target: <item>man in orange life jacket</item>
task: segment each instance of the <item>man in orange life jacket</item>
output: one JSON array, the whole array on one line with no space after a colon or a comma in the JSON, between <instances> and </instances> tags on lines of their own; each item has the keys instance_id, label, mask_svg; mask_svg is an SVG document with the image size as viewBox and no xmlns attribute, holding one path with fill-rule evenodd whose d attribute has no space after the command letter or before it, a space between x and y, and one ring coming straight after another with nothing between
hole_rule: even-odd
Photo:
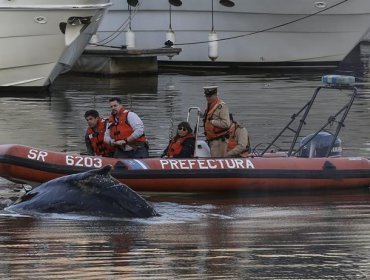
<instances>
[{"instance_id":1,"label":"man in orange life jacket","mask_svg":"<svg viewBox=\"0 0 370 280\"><path fill-rule=\"evenodd\" d=\"M109 101L112 112L108 120L107 128L105 132L104 141L111 144L115 148L114 155L115 158L145 158L149 156L148 151L148 144L144 132L144 126L142 121L136 113L125 110L122 104L121 99L117 97L112 97Z\"/></svg>"},{"instance_id":2,"label":"man in orange life jacket","mask_svg":"<svg viewBox=\"0 0 370 280\"><path fill-rule=\"evenodd\" d=\"M107 122L104 119L100 118L99 113L95 110L89 110L85 112L84 116L87 122L88 126L85 136L85 142L88 155L94 155L108 157L113 157L113 148L108 144L104 143L104 136Z\"/></svg>"},{"instance_id":3,"label":"man in orange life jacket","mask_svg":"<svg viewBox=\"0 0 370 280\"><path fill-rule=\"evenodd\" d=\"M229 131L229 136L230 134L226 157L247 157L250 152L250 141L248 132L246 128L241 126L238 122L234 121L232 114L230 114L231 125Z\"/></svg>"},{"instance_id":4,"label":"man in orange life jacket","mask_svg":"<svg viewBox=\"0 0 370 280\"><path fill-rule=\"evenodd\" d=\"M204 114L204 129L207 140L209 144L212 157L225 157L228 143L229 134L228 130L230 126L229 110L227 105L218 97L217 92L217 86L206 86L208 87L203 87L205 96L207 101L207 108Z\"/></svg>"}]
</instances>

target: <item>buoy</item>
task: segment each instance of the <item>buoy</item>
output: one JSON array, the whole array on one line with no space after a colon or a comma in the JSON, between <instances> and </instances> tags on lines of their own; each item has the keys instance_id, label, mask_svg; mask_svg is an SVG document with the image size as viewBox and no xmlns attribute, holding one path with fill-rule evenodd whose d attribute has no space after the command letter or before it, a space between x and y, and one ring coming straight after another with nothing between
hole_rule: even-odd
<instances>
[{"instance_id":1,"label":"buoy","mask_svg":"<svg viewBox=\"0 0 370 280\"><path fill-rule=\"evenodd\" d=\"M127 49L130 49L135 48L135 33L130 29L126 32L125 37L126 41L126 45Z\"/></svg>"},{"instance_id":2,"label":"buoy","mask_svg":"<svg viewBox=\"0 0 370 280\"><path fill-rule=\"evenodd\" d=\"M208 44L208 57L213 61L215 61L218 57L218 37L216 32L214 31L213 31L209 33L208 38L209 43Z\"/></svg>"}]
</instances>

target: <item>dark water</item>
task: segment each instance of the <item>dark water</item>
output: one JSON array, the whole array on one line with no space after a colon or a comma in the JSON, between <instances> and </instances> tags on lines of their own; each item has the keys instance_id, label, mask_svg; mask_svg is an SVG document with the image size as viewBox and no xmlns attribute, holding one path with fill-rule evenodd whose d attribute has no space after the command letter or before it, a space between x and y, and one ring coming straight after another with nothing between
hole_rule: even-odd
<instances>
[{"instance_id":1,"label":"dark water","mask_svg":"<svg viewBox=\"0 0 370 280\"><path fill-rule=\"evenodd\" d=\"M83 217L56 215L40 218L10 216L3 212L0 217L0 277L4 279L243 279L366 279L370 277L370 192L366 189L358 192L344 193L266 194L262 195L250 194L239 196L144 194L162 216L153 219L107 220ZM235 75L216 73L206 75L164 74L151 77L137 77L103 78L69 75L61 76L52 87L50 96L33 96L23 97L2 92L0 99L0 144L17 143L59 151L82 151L85 126L83 115L87 109L95 108L103 115L109 114L108 97L120 96L128 106L142 117L151 146L151 155L158 155L167 144L173 126L186 117L188 106L198 106L204 109L205 103L201 86L219 84L220 95L228 104L236 119L246 125L251 134L253 146L270 141L288 121L293 113L298 111L312 94L325 71L307 72L308 71L243 73ZM356 75L360 82L359 93L340 136L343 142L344 155L370 157L370 89L368 68L370 55L370 46L364 44L352 55L350 63L341 66L336 72ZM312 121L305 127L305 132L324 123L332 111L340 107L349 97L349 92L342 91L338 93L326 92L315 109ZM0 207L10 203L22 190L22 186L0 179Z\"/></svg>"}]
</instances>

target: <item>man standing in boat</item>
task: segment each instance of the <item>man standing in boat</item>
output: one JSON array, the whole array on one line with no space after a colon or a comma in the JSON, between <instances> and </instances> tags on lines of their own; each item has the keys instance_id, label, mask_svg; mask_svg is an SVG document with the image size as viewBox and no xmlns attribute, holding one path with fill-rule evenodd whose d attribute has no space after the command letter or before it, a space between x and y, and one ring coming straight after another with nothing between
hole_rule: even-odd
<instances>
[{"instance_id":1,"label":"man standing in boat","mask_svg":"<svg viewBox=\"0 0 370 280\"><path fill-rule=\"evenodd\" d=\"M87 150L87 154L108 157L113 157L113 148L108 144L104 142L104 138L106 127L107 121L100 117L98 111L94 110L89 110L85 112L84 116L87 122L88 126L85 136L85 142Z\"/></svg>"},{"instance_id":2,"label":"man standing in boat","mask_svg":"<svg viewBox=\"0 0 370 280\"><path fill-rule=\"evenodd\" d=\"M114 147L114 158L145 158L149 156L148 151L148 144L144 132L144 126L142 121L136 113L126 110L122 104L121 99L117 97L112 97L109 101L112 112L108 120L108 124L105 133L104 141Z\"/></svg>"},{"instance_id":3,"label":"man standing in boat","mask_svg":"<svg viewBox=\"0 0 370 280\"><path fill-rule=\"evenodd\" d=\"M228 107L225 102L220 99L217 94L217 86L206 86L208 87L203 87L205 96L207 101L207 108L204 114L204 129L207 140L210 147L211 155L213 157L225 157L228 143L230 122L229 111Z\"/></svg>"}]
</instances>

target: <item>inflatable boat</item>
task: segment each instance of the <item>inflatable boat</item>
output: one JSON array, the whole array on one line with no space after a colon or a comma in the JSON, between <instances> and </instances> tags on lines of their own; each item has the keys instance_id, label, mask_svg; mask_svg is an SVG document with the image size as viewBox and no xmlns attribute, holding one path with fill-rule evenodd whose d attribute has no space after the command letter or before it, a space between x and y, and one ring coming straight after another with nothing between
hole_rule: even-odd
<instances>
[{"instance_id":1,"label":"inflatable boat","mask_svg":"<svg viewBox=\"0 0 370 280\"><path fill-rule=\"evenodd\" d=\"M58 177L108 165L113 165L114 169L112 175L136 191L173 192L202 192L225 191L256 191L328 189L345 189L365 187L370 186L370 164L368 160L363 158L314 158L280 157L223 158L203 158L181 159L158 158L136 159L116 159L56 152L19 145L0 145L0 176L15 182L36 185Z\"/></svg>"},{"instance_id":2,"label":"inflatable boat","mask_svg":"<svg viewBox=\"0 0 370 280\"><path fill-rule=\"evenodd\" d=\"M341 157L341 142L338 135L357 92L354 82L354 78L338 76L324 76L325 85L318 87L310 101L297 113L277 137L263 150L259 153L256 149L249 157L241 158L210 158L208 147L204 141L198 139L193 158L166 158L120 159L58 152L15 144L0 145L0 176L15 182L36 185L58 177L110 165L114 167L112 175L116 178L136 191L145 192L221 192L262 191L283 191L290 190L297 191L366 188L370 187L370 163L368 159L359 157ZM341 108L337 114L331 116L330 120L317 131L303 138L299 136L302 127L306 122L306 118L314 101L321 88L353 90L350 101ZM285 130L295 131L290 148L285 152L271 152L271 148ZM338 123L335 133L324 132L327 125L334 121ZM292 123L302 114L297 128L293 128ZM303 139L298 143L299 138Z\"/></svg>"}]
</instances>

